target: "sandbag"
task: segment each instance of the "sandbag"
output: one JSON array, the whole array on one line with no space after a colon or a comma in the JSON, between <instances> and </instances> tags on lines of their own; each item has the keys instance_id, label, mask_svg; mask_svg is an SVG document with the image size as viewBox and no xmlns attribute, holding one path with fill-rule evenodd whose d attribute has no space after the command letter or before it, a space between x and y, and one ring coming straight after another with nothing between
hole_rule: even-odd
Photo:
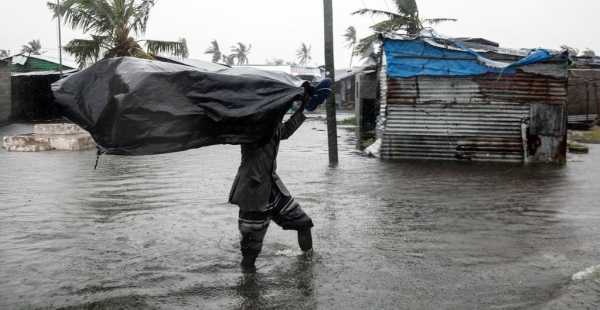
<instances>
[{"instance_id":1,"label":"sandbag","mask_svg":"<svg viewBox=\"0 0 600 310\"><path fill-rule=\"evenodd\" d=\"M63 116L87 130L105 154L132 155L147 155L174 152L218 144L262 143L270 138L293 102L301 99L305 91L310 89L310 84L289 74L242 67L232 68L209 63L203 68L128 57L101 60L92 66L52 84L53 94Z\"/></svg>"}]
</instances>

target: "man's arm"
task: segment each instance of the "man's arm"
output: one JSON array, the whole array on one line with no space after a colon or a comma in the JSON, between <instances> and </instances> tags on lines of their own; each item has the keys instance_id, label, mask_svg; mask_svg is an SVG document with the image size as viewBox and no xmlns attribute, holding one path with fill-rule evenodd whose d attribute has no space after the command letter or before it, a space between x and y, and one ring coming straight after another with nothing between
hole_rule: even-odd
<instances>
[{"instance_id":1,"label":"man's arm","mask_svg":"<svg viewBox=\"0 0 600 310\"><path fill-rule=\"evenodd\" d=\"M284 126L281 137L282 140L289 138L300 126L304 121L306 117L303 113L306 107L313 98L307 94L304 94L301 105L295 112L282 126Z\"/></svg>"}]
</instances>

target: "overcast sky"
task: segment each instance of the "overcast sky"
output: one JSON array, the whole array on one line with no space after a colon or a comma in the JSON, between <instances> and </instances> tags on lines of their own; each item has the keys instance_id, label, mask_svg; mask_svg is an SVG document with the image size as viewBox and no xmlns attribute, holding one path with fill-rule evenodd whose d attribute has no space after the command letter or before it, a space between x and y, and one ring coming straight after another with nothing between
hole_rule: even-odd
<instances>
[{"instance_id":1,"label":"overcast sky","mask_svg":"<svg viewBox=\"0 0 600 310\"><path fill-rule=\"evenodd\" d=\"M145 38L159 40L176 40L182 37L187 40L191 59L210 60L210 55L203 54L214 38L218 41L222 52L228 53L231 46L238 42L252 45L249 62L253 64L264 64L267 59L278 58L287 61L297 61L295 52L303 42L312 46L312 65L324 64L323 39L323 0L290 1L286 0L159 0L152 11ZM456 18L457 22L438 25L435 30L445 35L455 37L481 37L500 43L503 47L522 48L540 47L556 49L565 44L583 50L588 47L600 54L600 39L598 35L600 28L600 1L596 0L507 0L499 1L477 0L418 0L421 18ZM40 39L43 49L47 55L54 56L58 54L57 26L46 6L46 0L1 0L3 13L0 22L0 49L9 49L13 55L20 50L22 45L34 39ZM356 27L359 38L370 34L369 26L380 20L375 17L349 15L353 11L364 8L391 10L395 9L391 0L333 0L334 12L334 31L336 68L347 68L350 63L350 52L345 46L343 34L350 24ZM86 34L63 27L63 45L73 38L87 38ZM353 65L359 63L355 58Z\"/></svg>"}]
</instances>

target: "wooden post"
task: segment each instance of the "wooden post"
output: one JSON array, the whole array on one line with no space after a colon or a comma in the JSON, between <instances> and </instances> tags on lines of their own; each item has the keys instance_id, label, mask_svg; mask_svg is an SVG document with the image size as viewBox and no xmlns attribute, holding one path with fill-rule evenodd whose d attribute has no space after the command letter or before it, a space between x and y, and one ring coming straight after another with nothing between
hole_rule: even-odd
<instances>
[{"instance_id":1,"label":"wooden post","mask_svg":"<svg viewBox=\"0 0 600 310\"><path fill-rule=\"evenodd\" d=\"M326 103L327 126L328 132L328 136L329 158L330 164L338 164L337 128L335 98L335 75L334 56L333 33L333 23L332 0L323 0L324 10L324 24L325 58L326 76L332 79L332 94L328 99Z\"/></svg>"}]
</instances>

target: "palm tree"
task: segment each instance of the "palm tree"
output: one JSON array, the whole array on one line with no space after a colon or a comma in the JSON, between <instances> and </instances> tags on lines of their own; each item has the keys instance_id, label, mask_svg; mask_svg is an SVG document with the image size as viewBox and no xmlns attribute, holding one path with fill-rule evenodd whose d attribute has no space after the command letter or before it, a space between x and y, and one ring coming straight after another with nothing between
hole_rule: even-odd
<instances>
[{"instance_id":1,"label":"palm tree","mask_svg":"<svg viewBox=\"0 0 600 310\"><path fill-rule=\"evenodd\" d=\"M268 58L265 62L266 65L275 66L280 66L284 64L286 62L282 59L276 58L269 59Z\"/></svg>"},{"instance_id":2,"label":"palm tree","mask_svg":"<svg viewBox=\"0 0 600 310\"><path fill-rule=\"evenodd\" d=\"M307 47L305 43L301 43L301 47L296 50L296 55L300 66L307 66L307 65L312 59L311 55L310 54L311 50L311 46Z\"/></svg>"},{"instance_id":3,"label":"palm tree","mask_svg":"<svg viewBox=\"0 0 600 310\"><path fill-rule=\"evenodd\" d=\"M66 0L59 5L48 2L48 6L54 13L54 18L58 17L59 12L64 23L74 29L79 29L86 33L90 33L91 39L73 39L63 49L74 56L80 67L84 66L87 61L96 61L100 58L110 58L124 56L130 56L149 59L153 59L153 55L164 53L185 58L188 54L187 44L184 38L177 41L167 41L145 40L146 50L142 50L138 40L131 36L132 31L136 36L145 34L150 11L156 0Z\"/></svg>"},{"instance_id":4,"label":"palm tree","mask_svg":"<svg viewBox=\"0 0 600 310\"><path fill-rule=\"evenodd\" d=\"M586 50L582 52L581 56L586 57L594 57L596 56L594 51L588 48L586 48Z\"/></svg>"},{"instance_id":5,"label":"palm tree","mask_svg":"<svg viewBox=\"0 0 600 310\"><path fill-rule=\"evenodd\" d=\"M33 40L29 42L28 41L28 45L22 45L22 49L21 52L24 53L36 55L41 55L40 51L42 47L39 39L37 40Z\"/></svg>"},{"instance_id":6,"label":"palm tree","mask_svg":"<svg viewBox=\"0 0 600 310\"><path fill-rule=\"evenodd\" d=\"M218 43L216 39L211 42L211 44L212 46L206 49L205 54L212 54L212 62L217 63L222 59L222 54L220 51Z\"/></svg>"},{"instance_id":7,"label":"palm tree","mask_svg":"<svg viewBox=\"0 0 600 310\"><path fill-rule=\"evenodd\" d=\"M6 58L10 56L10 50L6 50L0 49L0 59Z\"/></svg>"},{"instance_id":8,"label":"palm tree","mask_svg":"<svg viewBox=\"0 0 600 310\"><path fill-rule=\"evenodd\" d=\"M448 21L456 21L456 19L443 18L427 19L420 19L416 0L393 0L398 11L392 12L380 10L368 9L361 9L350 14L355 15L366 15L366 14L383 16L389 18L370 27L374 30L375 34L362 39L357 43L356 50L356 54L365 54L372 45L378 41L378 33L404 31L408 34L415 35L420 33L424 28L423 23L436 24Z\"/></svg>"},{"instance_id":9,"label":"palm tree","mask_svg":"<svg viewBox=\"0 0 600 310\"><path fill-rule=\"evenodd\" d=\"M230 66L235 64L235 58L238 56L234 54L228 55L223 54L222 57L223 62L228 65L230 65Z\"/></svg>"},{"instance_id":10,"label":"palm tree","mask_svg":"<svg viewBox=\"0 0 600 310\"><path fill-rule=\"evenodd\" d=\"M345 40L347 43L345 47L351 49L351 53L350 66L348 67L352 68L352 62L354 54L354 48L357 42L356 30L354 26L349 26L344 34Z\"/></svg>"},{"instance_id":11,"label":"palm tree","mask_svg":"<svg viewBox=\"0 0 600 310\"><path fill-rule=\"evenodd\" d=\"M248 64L248 60L247 56L250 52L251 48L251 44L246 45L240 42L237 43L238 46L232 46L231 48L231 52L234 53L235 57L238 60L237 64L240 65L244 64Z\"/></svg>"},{"instance_id":12,"label":"palm tree","mask_svg":"<svg viewBox=\"0 0 600 310\"><path fill-rule=\"evenodd\" d=\"M569 56L574 57L576 57L579 53L579 49L565 45L562 45L559 47L568 52Z\"/></svg>"}]
</instances>

